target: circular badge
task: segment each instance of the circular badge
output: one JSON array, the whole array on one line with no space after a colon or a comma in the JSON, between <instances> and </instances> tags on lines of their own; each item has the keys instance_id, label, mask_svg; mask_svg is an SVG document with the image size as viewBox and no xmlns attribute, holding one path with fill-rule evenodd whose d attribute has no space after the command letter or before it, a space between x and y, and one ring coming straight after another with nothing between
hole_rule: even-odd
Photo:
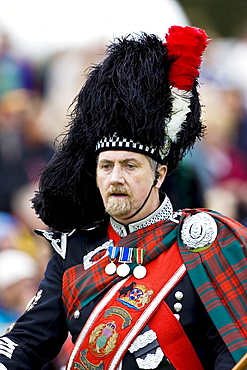
<instances>
[{"instance_id":1,"label":"circular badge","mask_svg":"<svg viewBox=\"0 0 247 370\"><path fill-rule=\"evenodd\" d=\"M121 277L126 277L129 273L130 271L130 267L125 263L121 264L117 267L117 275Z\"/></svg>"},{"instance_id":2,"label":"circular badge","mask_svg":"<svg viewBox=\"0 0 247 370\"><path fill-rule=\"evenodd\" d=\"M185 247L192 251L196 251L197 252L208 248L213 243L216 238L217 234L217 225L214 219L208 213L204 212L200 212L186 218L183 224L181 232L181 237Z\"/></svg>"},{"instance_id":3,"label":"circular badge","mask_svg":"<svg viewBox=\"0 0 247 370\"><path fill-rule=\"evenodd\" d=\"M133 274L135 278L140 279L144 278L146 276L147 272L146 268L144 267L146 266L140 265L139 265L135 267L133 271Z\"/></svg>"},{"instance_id":4,"label":"circular badge","mask_svg":"<svg viewBox=\"0 0 247 370\"><path fill-rule=\"evenodd\" d=\"M106 265L105 270L106 274L108 275L112 275L116 272L116 268L117 269L115 264L112 262L110 262L110 263Z\"/></svg>"}]
</instances>

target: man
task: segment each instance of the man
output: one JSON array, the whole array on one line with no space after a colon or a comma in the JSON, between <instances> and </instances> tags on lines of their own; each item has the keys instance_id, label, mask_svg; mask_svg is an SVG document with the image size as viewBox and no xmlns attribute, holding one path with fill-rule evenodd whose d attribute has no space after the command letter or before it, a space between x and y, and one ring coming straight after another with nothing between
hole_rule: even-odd
<instances>
[{"instance_id":1,"label":"man","mask_svg":"<svg viewBox=\"0 0 247 370\"><path fill-rule=\"evenodd\" d=\"M66 369L190 369L230 370L247 351L246 321L246 229L235 221L211 211L199 209L174 211L168 196L158 192L166 175L176 168L185 153L203 133L204 129L200 119L200 107L196 85L201 56L208 42L206 34L200 29L174 26L170 28L165 44L155 36L143 34L138 38L126 37L111 45L107 58L92 70L85 85L78 95L70 128L57 153L42 174L39 191L33 201L37 214L51 227L50 231L36 231L49 240L56 251L49 264L36 296L9 333L1 338L0 369L38 369L58 353L69 331L75 344Z\"/></svg>"}]
</instances>

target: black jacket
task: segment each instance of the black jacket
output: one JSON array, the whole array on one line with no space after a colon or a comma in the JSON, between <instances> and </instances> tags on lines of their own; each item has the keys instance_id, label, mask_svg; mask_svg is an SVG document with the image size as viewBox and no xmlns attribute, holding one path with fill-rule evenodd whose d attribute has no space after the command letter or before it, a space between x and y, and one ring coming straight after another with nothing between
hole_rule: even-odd
<instances>
[{"instance_id":1,"label":"black jacket","mask_svg":"<svg viewBox=\"0 0 247 370\"><path fill-rule=\"evenodd\" d=\"M66 255L64 260L57 252L53 255L47 267L44 278L41 282L38 290L38 294L29 308L19 319L11 331L7 334L0 338L0 362L9 370L41 369L43 365L55 357L60 350L70 331L74 343L88 317L99 300L100 296L82 309L78 318L73 317L68 323L66 319L66 315L61 297L62 293L62 280L64 271L71 267L82 263L83 256L95 248L107 241L106 222L102 222L86 229L75 231L68 237ZM174 314L179 315L179 320L196 351L205 370L230 370L235 363L223 342L205 309L187 274L169 294L165 300ZM123 361L123 370L134 370L139 369L132 353L127 352ZM183 297L180 301L182 308L177 313L173 305L178 302L175 293L179 291L183 293ZM59 240L62 233L53 233L53 239Z\"/></svg>"}]
</instances>

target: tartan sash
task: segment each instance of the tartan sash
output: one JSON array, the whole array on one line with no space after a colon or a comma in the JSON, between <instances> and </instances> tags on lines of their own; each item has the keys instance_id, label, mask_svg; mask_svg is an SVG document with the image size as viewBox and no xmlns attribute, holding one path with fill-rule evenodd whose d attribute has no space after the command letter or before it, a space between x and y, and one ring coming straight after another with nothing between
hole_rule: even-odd
<instances>
[{"instance_id":1,"label":"tartan sash","mask_svg":"<svg viewBox=\"0 0 247 370\"><path fill-rule=\"evenodd\" d=\"M203 369L195 352L180 324L164 301L166 296L174 286L185 275L186 271L176 243L172 247L147 265L147 276L138 282L133 275L117 283L98 304L88 319L77 340L68 363L67 370L75 369L106 370L116 370L125 353L135 338L148 321L154 331L158 330L161 340L160 344L166 356L177 370L199 370ZM153 322L152 317L156 318Z\"/></svg>"},{"instance_id":2,"label":"tartan sash","mask_svg":"<svg viewBox=\"0 0 247 370\"><path fill-rule=\"evenodd\" d=\"M186 209L181 212L180 230L183 221L188 215L200 212L205 211L214 218L217 224L218 232L217 237L212 245L206 250L199 252L191 252L185 248L181 239L181 231L178 232L178 242L181 255L187 269L192 282L221 336L236 362L238 362L247 351L247 230L243 225L232 219L222 215L216 212L205 209Z\"/></svg>"}]
</instances>

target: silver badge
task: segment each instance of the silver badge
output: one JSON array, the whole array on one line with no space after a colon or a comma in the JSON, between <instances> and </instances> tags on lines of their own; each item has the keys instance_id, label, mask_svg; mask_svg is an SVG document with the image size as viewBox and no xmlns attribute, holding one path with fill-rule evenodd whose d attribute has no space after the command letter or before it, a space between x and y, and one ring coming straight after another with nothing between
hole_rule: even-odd
<instances>
[{"instance_id":1,"label":"silver badge","mask_svg":"<svg viewBox=\"0 0 247 370\"><path fill-rule=\"evenodd\" d=\"M207 212L201 212L190 216L186 218L182 227L181 233L181 237L184 244L189 250L195 251L199 248L207 248L213 243L216 238L217 234L217 225L214 219Z\"/></svg>"},{"instance_id":2,"label":"silver badge","mask_svg":"<svg viewBox=\"0 0 247 370\"><path fill-rule=\"evenodd\" d=\"M88 254L83 257L83 266L85 271L91 267L102 259L106 257L109 253L108 248L113 244L113 240L109 240L104 243L104 244L89 252ZM93 259L97 253L101 252L102 250L106 250L106 252L102 257L95 261Z\"/></svg>"}]
</instances>

